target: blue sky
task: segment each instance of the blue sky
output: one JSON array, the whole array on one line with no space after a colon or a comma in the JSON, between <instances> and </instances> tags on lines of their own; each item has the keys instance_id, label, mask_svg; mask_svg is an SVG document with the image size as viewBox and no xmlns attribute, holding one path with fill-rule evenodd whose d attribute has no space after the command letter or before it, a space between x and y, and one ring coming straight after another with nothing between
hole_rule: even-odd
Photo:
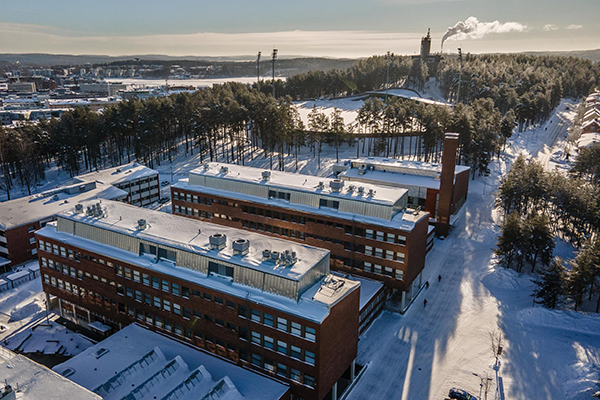
<instances>
[{"instance_id":1,"label":"blue sky","mask_svg":"<svg viewBox=\"0 0 600 400\"><path fill-rule=\"evenodd\" d=\"M281 54L344 57L368 56L389 50L401 54L412 54L418 50L419 38L431 27L434 50L439 50L441 38L448 28L471 17L479 21L473 34L452 36L444 47L449 51L455 51L458 46L475 53L492 52L600 49L600 0L364 0L245 1L237 0L205 1L178 0L170 1L107 0L100 2L65 0L54 2L43 0L26 0L16 1L0 0L0 52L36 52L121 55L126 54L155 54L215 56L253 54L260 50L267 52L275 45Z\"/></svg>"}]
</instances>

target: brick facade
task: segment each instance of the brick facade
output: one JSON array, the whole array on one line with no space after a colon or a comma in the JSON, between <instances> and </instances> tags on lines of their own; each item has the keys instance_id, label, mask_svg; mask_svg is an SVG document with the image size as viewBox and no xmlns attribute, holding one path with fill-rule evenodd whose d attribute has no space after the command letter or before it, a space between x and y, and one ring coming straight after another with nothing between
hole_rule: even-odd
<instances>
[{"instance_id":1,"label":"brick facade","mask_svg":"<svg viewBox=\"0 0 600 400\"><path fill-rule=\"evenodd\" d=\"M143 324L156 331L171 335L244 367L256 370L291 384L294 398L313 399L319 400L325 397L333 385L349 367L357 355L359 290L354 290L330 308L328 316L320 324L255 302L250 298L241 298L172 276L47 238L38 233L40 267L44 292L59 298L63 315L83 324L98 320L116 330L134 321Z\"/></svg>"},{"instance_id":2,"label":"brick facade","mask_svg":"<svg viewBox=\"0 0 600 400\"><path fill-rule=\"evenodd\" d=\"M383 282L388 287L406 292L415 278L422 272L425 263L428 223L428 218L422 218L416 222L413 231L408 231L391 227L382 227L363 222L349 220L332 216L287 209L268 204L234 200L224 197L196 192L191 185L188 189L171 188L173 214L232 227L249 230L326 249L331 252L331 270L354 274Z\"/></svg>"}]
</instances>

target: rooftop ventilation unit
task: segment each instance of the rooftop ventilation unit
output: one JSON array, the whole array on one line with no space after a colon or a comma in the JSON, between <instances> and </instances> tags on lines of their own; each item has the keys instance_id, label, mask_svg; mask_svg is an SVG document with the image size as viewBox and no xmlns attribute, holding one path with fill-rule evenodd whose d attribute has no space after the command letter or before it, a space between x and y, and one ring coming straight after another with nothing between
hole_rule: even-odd
<instances>
[{"instance_id":1,"label":"rooftop ventilation unit","mask_svg":"<svg viewBox=\"0 0 600 400\"><path fill-rule=\"evenodd\" d=\"M354 185L349 185L348 189L347 190L352 193L356 188L356 186Z\"/></svg>"},{"instance_id":2,"label":"rooftop ventilation unit","mask_svg":"<svg viewBox=\"0 0 600 400\"><path fill-rule=\"evenodd\" d=\"M270 259L271 253L272 252L268 249L266 249L262 251L263 260L264 259Z\"/></svg>"},{"instance_id":3,"label":"rooftop ventilation unit","mask_svg":"<svg viewBox=\"0 0 600 400\"><path fill-rule=\"evenodd\" d=\"M59 196L60 195L56 194L54 195L53 196L53 200L57 201L59 200Z\"/></svg>"},{"instance_id":4,"label":"rooftop ventilation unit","mask_svg":"<svg viewBox=\"0 0 600 400\"><path fill-rule=\"evenodd\" d=\"M214 249L221 250L226 247L226 235L218 233L209 236L209 242L211 249Z\"/></svg>"},{"instance_id":5,"label":"rooftop ventilation unit","mask_svg":"<svg viewBox=\"0 0 600 400\"><path fill-rule=\"evenodd\" d=\"M226 174L228 173L228 167L226 166L221 166L220 171L221 173Z\"/></svg>"},{"instance_id":6,"label":"rooftop ventilation unit","mask_svg":"<svg viewBox=\"0 0 600 400\"><path fill-rule=\"evenodd\" d=\"M269 171L263 171L262 174L262 179L265 180L269 180L271 176L271 172Z\"/></svg>"},{"instance_id":7,"label":"rooftop ventilation unit","mask_svg":"<svg viewBox=\"0 0 600 400\"><path fill-rule=\"evenodd\" d=\"M317 187L317 189L323 189L324 187L324 183L321 181L319 181Z\"/></svg>"},{"instance_id":8,"label":"rooftop ventilation unit","mask_svg":"<svg viewBox=\"0 0 600 400\"><path fill-rule=\"evenodd\" d=\"M359 194L363 194L364 192L364 187L360 186L359 188L358 186L358 192Z\"/></svg>"},{"instance_id":9,"label":"rooftop ventilation unit","mask_svg":"<svg viewBox=\"0 0 600 400\"><path fill-rule=\"evenodd\" d=\"M115 172L120 173L121 171L121 169L119 168L115 170L117 171Z\"/></svg>"},{"instance_id":10,"label":"rooftop ventilation unit","mask_svg":"<svg viewBox=\"0 0 600 400\"><path fill-rule=\"evenodd\" d=\"M441 175L439 172L435 174L434 179L434 180L439 181L441 179Z\"/></svg>"},{"instance_id":11,"label":"rooftop ventilation unit","mask_svg":"<svg viewBox=\"0 0 600 400\"><path fill-rule=\"evenodd\" d=\"M250 244L248 240L243 238L240 238L232 242L233 253L236 255L244 255L248 254L249 250L249 244Z\"/></svg>"},{"instance_id":12,"label":"rooftop ventilation unit","mask_svg":"<svg viewBox=\"0 0 600 400\"><path fill-rule=\"evenodd\" d=\"M203 165L203 169L206 171L208 171L210 169L210 165L208 163L204 163Z\"/></svg>"},{"instance_id":13,"label":"rooftop ventilation unit","mask_svg":"<svg viewBox=\"0 0 600 400\"><path fill-rule=\"evenodd\" d=\"M362 166L358 168L358 174L360 175L364 175L366 171L366 167L363 165Z\"/></svg>"},{"instance_id":14,"label":"rooftop ventilation unit","mask_svg":"<svg viewBox=\"0 0 600 400\"><path fill-rule=\"evenodd\" d=\"M344 181L337 179L330 181L330 187L332 192L338 192L342 189L344 185Z\"/></svg>"},{"instance_id":15,"label":"rooftop ventilation unit","mask_svg":"<svg viewBox=\"0 0 600 400\"><path fill-rule=\"evenodd\" d=\"M81 204L76 204L75 207L75 213L79 214L82 213L83 213L83 205Z\"/></svg>"},{"instance_id":16,"label":"rooftop ventilation unit","mask_svg":"<svg viewBox=\"0 0 600 400\"><path fill-rule=\"evenodd\" d=\"M283 264L288 266L293 264L297 262L296 252L288 250L284 250L286 251L281 255L282 262Z\"/></svg>"},{"instance_id":17,"label":"rooftop ventilation unit","mask_svg":"<svg viewBox=\"0 0 600 400\"><path fill-rule=\"evenodd\" d=\"M277 263L280 259L280 253L276 251L271 251L270 254L270 260L275 263Z\"/></svg>"},{"instance_id":18,"label":"rooftop ventilation unit","mask_svg":"<svg viewBox=\"0 0 600 400\"><path fill-rule=\"evenodd\" d=\"M369 196L371 197L375 195L376 191L372 189L369 189L368 193L368 197Z\"/></svg>"},{"instance_id":19,"label":"rooftop ventilation unit","mask_svg":"<svg viewBox=\"0 0 600 400\"><path fill-rule=\"evenodd\" d=\"M140 230L145 230L147 228L147 224L145 219L139 219L138 222L137 229Z\"/></svg>"}]
</instances>

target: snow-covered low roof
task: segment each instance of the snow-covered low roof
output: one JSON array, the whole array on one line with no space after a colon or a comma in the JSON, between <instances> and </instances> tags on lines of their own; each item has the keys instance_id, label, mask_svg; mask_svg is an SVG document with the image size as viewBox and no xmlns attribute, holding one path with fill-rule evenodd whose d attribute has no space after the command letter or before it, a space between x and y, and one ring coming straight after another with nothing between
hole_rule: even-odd
<instances>
[{"instance_id":1,"label":"snow-covered low roof","mask_svg":"<svg viewBox=\"0 0 600 400\"><path fill-rule=\"evenodd\" d=\"M12 352L4 348L0 348L0 372L1 384L8 383L15 391L19 386L20 392L17 396L17 400L63 400L67 399L74 400L102 400L102 398L89 390L67 379L55 372L22 356Z\"/></svg>"},{"instance_id":2,"label":"snow-covered low roof","mask_svg":"<svg viewBox=\"0 0 600 400\"><path fill-rule=\"evenodd\" d=\"M596 132L592 132L588 133L583 133L577 141L577 144L578 148L582 148L589 147L596 143L600 143L600 133Z\"/></svg>"},{"instance_id":3,"label":"snow-covered low roof","mask_svg":"<svg viewBox=\"0 0 600 400\"><path fill-rule=\"evenodd\" d=\"M73 207L76 203L93 199L99 199L118 200L126 198L128 193L111 185L98 182L81 182L75 185L61 187L37 194L0 203L0 228L9 229L48 218L49 219L56 214ZM76 187L84 184L88 187L91 184L95 184L95 188L91 188L83 192L78 192L71 194L67 192L69 188Z\"/></svg>"},{"instance_id":4,"label":"snow-covered low roof","mask_svg":"<svg viewBox=\"0 0 600 400\"><path fill-rule=\"evenodd\" d=\"M88 180L94 180L110 184L117 184L151 176L158 175L157 171L135 162L126 164L116 167L106 169L78 176L77 179Z\"/></svg>"},{"instance_id":5,"label":"snow-covered low roof","mask_svg":"<svg viewBox=\"0 0 600 400\"><path fill-rule=\"evenodd\" d=\"M404 160L392 158L376 157L365 157L361 158L350 160L354 168L358 167L362 165L371 165L382 168L391 168L405 174L410 174L422 176L434 176L441 173L442 167L442 163L434 163L412 160ZM455 175L471 169L468 166L456 165L455 168Z\"/></svg>"},{"instance_id":6,"label":"snow-covered low roof","mask_svg":"<svg viewBox=\"0 0 600 400\"><path fill-rule=\"evenodd\" d=\"M201 186L194 185L190 185L188 179L182 179L172 186L173 188L186 190L207 194L245 201L272 205L279 208L304 212L316 215L343 219L360 223L370 224L376 226L405 230L409 232L413 230L417 221L430 214L427 212L418 212L411 210L395 211L390 214L392 218L382 218L365 215L358 212L345 212L326 207L322 208L270 198L267 199L259 196L255 196L247 194ZM400 190L404 193L409 192L402 189L392 189L395 190Z\"/></svg>"},{"instance_id":7,"label":"snow-covered low roof","mask_svg":"<svg viewBox=\"0 0 600 400\"><path fill-rule=\"evenodd\" d=\"M53 370L67 377L74 382L102 395L104 400L118 400L123 398L148 399L207 399L218 398L222 400L278 400L290 389L287 385L235 365L135 324L131 324L96 345L89 348L75 357L54 367Z\"/></svg>"},{"instance_id":8,"label":"snow-covered low roof","mask_svg":"<svg viewBox=\"0 0 600 400\"><path fill-rule=\"evenodd\" d=\"M375 184L364 186L364 192L348 191L346 186L339 191L332 190L331 183L334 179L289 172L271 171L253 167L212 162L190 172L190 183L194 185L194 176L208 176L231 182L238 182L276 189L286 189L328 197L389 206L394 206L407 192ZM268 179L263 179L262 172L269 173ZM374 196L368 196L369 190L373 190ZM223 172L226 167L227 172Z\"/></svg>"}]
</instances>

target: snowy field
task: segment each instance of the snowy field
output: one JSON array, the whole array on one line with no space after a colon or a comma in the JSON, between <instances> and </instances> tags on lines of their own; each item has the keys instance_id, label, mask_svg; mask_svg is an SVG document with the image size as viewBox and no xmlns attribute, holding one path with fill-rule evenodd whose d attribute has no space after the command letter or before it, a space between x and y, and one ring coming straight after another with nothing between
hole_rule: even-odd
<instances>
[{"instance_id":1,"label":"snowy field","mask_svg":"<svg viewBox=\"0 0 600 400\"><path fill-rule=\"evenodd\" d=\"M518 154L541 160L549 168L566 168L565 151L575 154L565 140L567 129L575 116L575 111L566 111L565 104L574 109L574 102L564 101L547 123L513 135L500 159L492 161L490 177L478 177L470 183L468 199L450 236L444 241L436 240L433 251L428 255L424 278L430 282L429 289L424 289L405 315L384 312L361 338L359 345L359 362L368 366L347 399L443 399L454 385L479 396L481 377L491 377L488 399L533 400L566 399L570 400L589 399L598 388L600 353L600 318L594 313L547 310L538 306L532 307L532 276L497 267L493 254L501 218L492 208L494 191ZM0 293L0 324L5 325L11 314L28 306L32 315L7 325L11 332L43 317L39 280L23 285L15 292ZM317 176L331 176L336 150L324 145L320 169L316 159L307 147L301 150L298 163L298 172ZM190 170L199 167L201 160L198 155L185 156L182 151L172 164L165 162L155 167L161 174L161 181L175 182L186 177ZM499 329L504 335L504 348L499 367L495 369L489 333ZM247 165L269 169L270 160L259 151L245 159ZM52 187L69 177L53 168L44 184ZM344 144L340 150L340 159L356 158L356 148ZM556 254L572 258L573 249L562 242L557 248ZM285 156L285 169L296 172L294 156ZM159 207L168 211L169 203ZM442 282L437 282L437 275L442 274ZM162 193L167 196L169 190L167 186ZM429 302L423 307L424 298Z\"/></svg>"}]
</instances>

